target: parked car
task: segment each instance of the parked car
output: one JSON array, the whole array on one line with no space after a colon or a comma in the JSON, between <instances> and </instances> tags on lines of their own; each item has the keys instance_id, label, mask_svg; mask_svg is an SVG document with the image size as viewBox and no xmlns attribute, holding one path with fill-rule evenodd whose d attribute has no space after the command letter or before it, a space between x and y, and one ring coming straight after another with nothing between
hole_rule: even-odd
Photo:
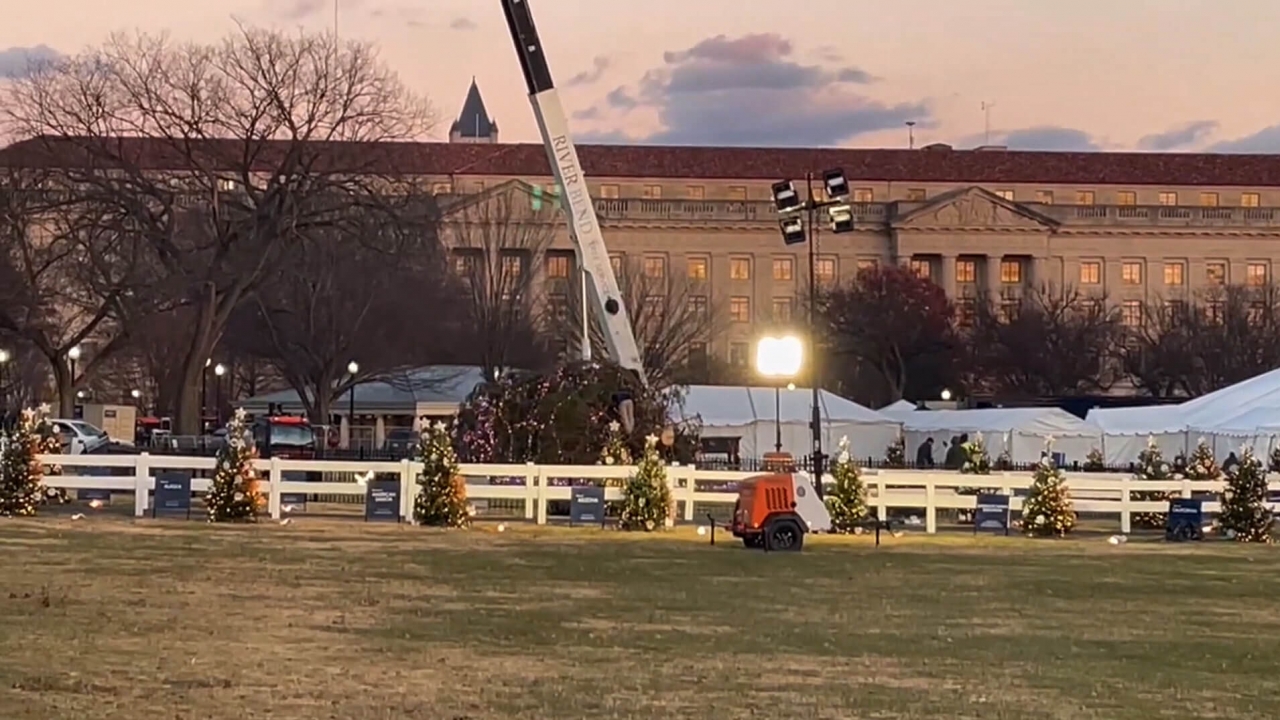
<instances>
[{"instance_id":1,"label":"parked car","mask_svg":"<svg viewBox=\"0 0 1280 720\"><path fill-rule=\"evenodd\" d=\"M110 444L111 440L107 433L99 428L82 420L66 419L53 419L49 422L59 436L62 443L64 454L84 454L93 452L102 446Z\"/></svg>"},{"instance_id":2,"label":"parked car","mask_svg":"<svg viewBox=\"0 0 1280 720\"><path fill-rule=\"evenodd\" d=\"M412 454L419 442L419 436L412 428L402 427L393 427L386 431L383 447L384 451L397 457L406 457Z\"/></svg>"}]
</instances>

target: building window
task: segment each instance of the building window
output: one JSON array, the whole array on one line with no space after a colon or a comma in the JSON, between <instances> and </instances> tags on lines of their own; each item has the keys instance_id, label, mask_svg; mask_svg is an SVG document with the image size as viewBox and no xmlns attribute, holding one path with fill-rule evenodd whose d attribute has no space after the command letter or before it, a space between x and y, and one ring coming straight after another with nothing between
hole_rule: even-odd
<instances>
[{"instance_id":1,"label":"building window","mask_svg":"<svg viewBox=\"0 0 1280 720\"><path fill-rule=\"evenodd\" d=\"M1143 314L1141 301L1137 300L1125 300L1122 306L1122 322L1125 326L1136 328L1142 325Z\"/></svg>"},{"instance_id":2,"label":"building window","mask_svg":"<svg viewBox=\"0 0 1280 720\"><path fill-rule=\"evenodd\" d=\"M1006 284L1014 284L1022 282L1022 262L1017 260L1002 260L1000 263L1000 282Z\"/></svg>"},{"instance_id":3,"label":"building window","mask_svg":"<svg viewBox=\"0 0 1280 720\"><path fill-rule=\"evenodd\" d=\"M616 184L602 184L599 189L599 194L602 199L618 199L620 196L620 187Z\"/></svg>"},{"instance_id":4,"label":"building window","mask_svg":"<svg viewBox=\"0 0 1280 720\"><path fill-rule=\"evenodd\" d=\"M1182 324L1181 321L1185 316L1186 312L1186 303L1181 300L1166 300L1163 305L1163 310L1166 320L1172 324Z\"/></svg>"},{"instance_id":5,"label":"building window","mask_svg":"<svg viewBox=\"0 0 1280 720\"><path fill-rule=\"evenodd\" d=\"M1008 323L1013 321L1018 315L1020 304L1016 299L1006 299L1001 301L998 310L998 319L1002 322Z\"/></svg>"},{"instance_id":6,"label":"building window","mask_svg":"<svg viewBox=\"0 0 1280 720\"><path fill-rule=\"evenodd\" d=\"M743 296L735 296L730 299L729 315L732 321L738 323L746 323L750 321L750 298Z\"/></svg>"},{"instance_id":7,"label":"building window","mask_svg":"<svg viewBox=\"0 0 1280 720\"><path fill-rule=\"evenodd\" d=\"M1014 191L1010 189L995 190L995 194L1003 199L1010 201L1014 201Z\"/></svg>"},{"instance_id":8,"label":"building window","mask_svg":"<svg viewBox=\"0 0 1280 720\"><path fill-rule=\"evenodd\" d=\"M1205 207L1215 207L1219 206L1219 194L1215 192L1201 192L1199 198L1200 206Z\"/></svg>"},{"instance_id":9,"label":"building window","mask_svg":"<svg viewBox=\"0 0 1280 720\"><path fill-rule=\"evenodd\" d=\"M707 316L708 312L708 298L703 295L693 295L688 297L686 305L689 313L696 318L703 318Z\"/></svg>"},{"instance_id":10,"label":"building window","mask_svg":"<svg viewBox=\"0 0 1280 720\"><path fill-rule=\"evenodd\" d=\"M1163 191L1158 194L1158 201L1161 206L1178 206L1178 196L1177 192Z\"/></svg>"},{"instance_id":11,"label":"building window","mask_svg":"<svg viewBox=\"0 0 1280 720\"><path fill-rule=\"evenodd\" d=\"M749 258L730 258L730 278L733 280L749 280L751 276L751 262Z\"/></svg>"},{"instance_id":12,"label":"building window","mask_svg":"<svg viewBox=\"0 0 1280 720\"><path fill-rule=\"evenodd\" d=\"M561 294L552 294L548 296L548 304L553 317L557 320L563 321L568 318L569 303L567 295Z\"/></svg>"},{"instance_id":13,"label":"building window","mask_svg":"<svg viewBox=\"0 0 1280 720\"><path fill-rule=\"evenodd\" d=\"M1205 277L1207 285L1222 285L1226 283L1227 279L1227 266L1225 262L1215 261L1211 261L1206 264L1206 272Z\"/></svg>"},{"instance_id":14,"label":"building window","mask_svg":"<svg viewBox=\"0 0 1280 720\"><path fill-rule=\"evenodd\" d=\"M504 278L518 278L522 276L524 272L524 258L516 254L504 254L501 258L501 263L500 267Z\"/></svg>"},{"instance_id":15,"label":"building window","mask_svg":"<svg viewBox=\"0 0 1280 720\"><path fill-rule=\"evenodd\" d=\"M649 256L644 258L643 265L644 273L646 277L658 279L666 277L666 258L662 257Z\"/></svg>"},{"instance_id":16,"label":"building window","mask_svg":"<svg viewBox=\"0 0 1280 720\"><path fill-rule=\"evenodd\" d=\"M955 262L955 278L957 283L975 283L977 280L977 264L975 260L960 259Z\"/></svg>"},{"instance_id":17,"label":"building window","mask_svg":"<svg viewBox=\"0 0 1280 720\"><path fill-rule=\"evenodd\" d=\"M686 186L686 199L695 200L705 200L705 186L691 186Z\"/></svg>"},{"instance_id":18,"label":"building window","mask_svg":"<svg viewBox=\"0 0 1280 720\"><path fill-rule=\"evenodd\" d=\"M1246 284L1250 286L1262 286L1266 284L1268 279L1267 264L1259 262L1249 262L1246 267Z\"/></svg>"},{"instance_id":19,"label":"building window","mask_svg":"<svg viewBox=\"0 0 1280 720\"><path fill-rule=\"evenodd\" d=\"M1079 280L1080 284L1096 285L1101 283L1102 263L1098 261L1083 261L1080 266Z\"/></svg>"},{"instance_id":20,"label":"building window","mask_svg":"<svg viewBox=\"0 0 1280 720\"><path fill-rule=\"evenodd\" d=\"M772 261L772 272L773 280L778 281L790 281L794 279L794 260L791 258L784 257L782 258L774 258Z\"/></svg>"},{"instance_id":21,"label":"building window","mask_svg":"<svg viewBox=\"0 0 1280 720\"><path fill-rule=\"evenodd\" d=\"M706 366L708 357L707 352L707 345L703 342L691 342L688 347L688 351L686 357L686 366L693 368L702 368Z\"/></svg>"},{"instance_id":22,"label":"building window","mask_svg":"<svg viewBox=\"0 0 1280 720\"><path fill-rule=\"evenodd\" d=\"M471 277L478 267L478 259L477 254L470 252L460 252L454 255L454 269L457 274L464 277Z\"/></svg>"},{"instance_id":23,"label":"building window","mask_svg":"<svg viewBox=\"0 0 1280 720\"><path fill-rule=\"evenodd\" d=\"M437 195L446 195L452 193L452 185L449 183L433 183L431 190L432 194Z\"/></svg>"},{"instance_id":24,"label":"building window","mask_svg":"<svg viewBox=\"0 0 1280 720\"><path fill-rule=\"evenodd\" d=\"M1224 319L1224 307L1222 301L1218 300L1209 300L1205 306L1205 318L1212 324L1221 324Z\"/></svg>"},{"instance_id":25,"label":"building window","mask_svg":"<svg viewBox=\"0 0 1280 720\"><path fill-rule=\"evenodd\" d=\"M927 200L927 191L922 188L909 188L906 192L906 200L910 202L921 202Z\"/></svg>"},{"instance_id":26,"label":"building window","mask_svg":"<svg viewBox=\"0 0 1280 720\"><path fill-rule=\"evenodd\" d=\"M642 199L662 199L662 187L659 185L644 185L642 191Z\"/></svg>"},{"instance_id":27,"label":"building window","mask_svg":"<svg viewBox=\"0 0 1280 720\"><path fill-rule=\"evenodd\" d=\"M793 298L772 298L772 316L774 321L779 323L790 322L793 312Z\"/></svg>"},{"instance_id":28,"label":"building window","mask_svg":"<svg viewBox=\"0 0 1280 720\"><path fill-rule=\"evenodd\" d=\"M621 275L623 266L624 259L622 255L610 254L610 260L611 268L615 278Z\"/></svg>"},{"instance_id":29,"label":"building window","mask_svg":"<svg viewBox=\"0 0 1280 720\"><path fill-rule=\"evenodd\" d=\"M875 270L878 266L878 261L874 258L858 258L856 261L856 271L869 270Z\"/></svg>"},{"instance_id":30,"label":"building window","mask_svg":"<svg viewBox=\"0 0 1280 720\"><path fill-rule=\"evenodd\" d=\"M1266 304L1259 301L1255 301L1250 304L1247 313L1247 321L1252 324L1260 324L1264 322L1266 311Z\"/></svg>"},{"instance_id":31,"label":"building window","mask_svg":"<svg viewBox=\"0 0 1280 720\"><path fill-rule=\"evenodd\" d=\"M1247 193L1242 193L1241 200L1241 207L1253 207L1255 208L1260 206L1260 193L1245 192Z\"/></svg>"},{"instance_id":32,"label":"building window","mask_svg":"<svg viewBox=\"0 0 1280 720\"><path fill-rule=\"evenodd\" d=\"M1181 286L1185 284L1185 264L1182 262L1166 262L1163 267L1164 283L1167 286Z\"/></svg>"},{"instance_id":33,"label":"building window","mask_svg":"<svg viewBox=\"0 0 1280 720\"><path fill-rule=\"evenodd\" d=\"M570 276L571 266L571 256L564 254L549 254L546 259L546 274L548 278L559 279L565 279Z\"/></svg>"},{"instance_id":34,"label":"building window","mask_svg":"<svg viewBox=\"0 0 1280 720\"><path fill-rule=\"evenodd\" d=\"M1123 206L1133 206L1137 204L1136 192L1132 191L1121 191L1117 193L1117 204Z\"/></svg>"},{"instance_id":35,"label":"building window","mask_svg":"<svg viewBox=\"0 0 1280 720\"><path fill-rule=\"evenodd\" d=\"M867 188L855 188L853 191L853 202L858 203L870 203L874 202L874 193L873 189Z\"/></svg>"},{"instance_id":36,"label":"building window","mask_svg":"<svg viewBox=\"0 0 1280 720\"><path fill-rule=\"evenodd\" d=\"M1127 261L1122 264L1122 282L1127 285L1138 285L1142 284L1142 263L1134 261Z\"/></svg>"},{"instance_id":37,"label":"building window","mask_svg":"<svg viewBox=\"0 0 1280 720\"><path fill-rule=\"evenodd\" d=\"M975 315L975 301L971 298L961 298L956 300L956 313L958 324L962 327L968 327L972 325Z\"/></svg>"},{"instance_id":38,"label":"building window","mask_svg":"<svg viewBox=\"0 0 1280 720\"><path fill-rule=\"evenodd\" d=\"M739 367L745 367L748 363L748 357L749 345L745 342L732 342L729 346L729 361L731 365Z\"/></svg>"},{"instance_id":39,"label":"building window","mask_svg":"<svg viewBox=\"0 0 1280 720\"><path fill-rule=\"evenodd\" d=\"M728 199L734 201L747 201L747 188L744 186L730 186L727 193Z\"/></svg>"},{"instance_id":40,"label":"building window","mask_svg":"<svg viewBox=\"0 0 1280 720\"><path fill-rule=\"evenodd\" d=\"M1076 196L1076 205L1095 205L1095 193L1092 191L1077 191Z\"/></svg>"},{"instance_id":41,"label":"building window","mask_svg":"<svg viewBox=\"0 0 1280 720\"><path fill-rule=\"evenodd\" d=\"M689 257L687 260L687 278L694 280L706 280L708 276L708 270L709 262L707 257Z\"/></svg>"},{"instance_id":42,"label":"building window","mask_svg":"<svg viewBox=\"0 0 1280 720\"><path fill-rule=\"evenodd\" d=\"M1036 202L1042 204L1050 205L1054 204L1054 192L1049 190L1038 190L1035 194Z\"/></svg>"},{"instance_id":43,"label":"building window","mask_svg":"<svg viewBox=\"0 0 1280 720\"><path fill-rule=\"evenodd\" d=\"M837 275L837 262L835 258L831 257L819 257L815 259L814 271L819 284L831 284L835 282Z\"/></svg>"},{"instance_id":44,"label":"building window","mask_svg":"<svg viewBox=\"0 0 1280 720\"><path fill-rule=\"evenodd\" d=\"M909 261L909 270L919 277L927 279L931 277L931 264L929 260L925 259L913 259Z\"/></svg>"}]
</instances>

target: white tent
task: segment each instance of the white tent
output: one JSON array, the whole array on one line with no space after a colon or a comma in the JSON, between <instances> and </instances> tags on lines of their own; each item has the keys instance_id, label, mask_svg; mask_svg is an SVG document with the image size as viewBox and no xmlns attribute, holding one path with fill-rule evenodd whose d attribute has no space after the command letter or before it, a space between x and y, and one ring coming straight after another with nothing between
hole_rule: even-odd
<instances>
[{"instance_id":1,"label":"white tent","mask_svg":"<svg viewBox=\"0 0 1280 720\"><path fill-rule=\"evenodd\" d=\"M1149 439L1153 439L1167 459L1187 450L1187 425L1181 405L1159 405L1130 407L1098 408L1091 409L1086 417L1086 422L1100 429L1103 435L1101 448L1108 466L1124 466L1137 461L1138 456L1147 446Z\"/></svg>"},{"instance_id":2,"label":"white tent","mask_svg":"<svg viewBox=\"0 0 1280 720\"><path fill-rule=\"evenodd\" d=\"M900 419L905 415L917 411L917 405L907 400L903 399L898 401L878 410L881 414Z\"/></svg>"},{"instance_id":3,"label":"white tent","mask_svg":"<svg viewBox=\"0 0 1280 720\"><path fill-rule=\"evenodd\" d=\"M901 416L907 448L907 460L913 461L920 445L931 436L934 440L934 461L941 464L951 438L963 434L974 435L981 433L988 451L994 459L1007 449L1014 463L1029 463L1038 461L1049 437L1054 438L1053 452L1065 455L1065 462L1084 462L1092 448L1101 447L1102 431L1060 408L1028 408L1004 408L920 411Z\"/></svg>"},{"instance_id":4,"label":"white tent","mask_svg":"<svg viewBox=\"0 0 1280 720\"><path fill-rule=\"evenodd\" d=\"M739 438L739 453L744 457L758 458L774 449L777 427L781 427L783 450L797 457L808 455L812 444L810 425L812 414L812 390L803 388L775 390L769 387L714 386L694 386L687 388L682 410L686 418L698 417L701 421L703 438ZM888 445L899 437L901 430L899 423L870 409L823 390L820 394L823 448L829 454L835 454L838 441L843 437L849 438L851 454L858 458L882 458Z\"/></svg>"}]
</instances>

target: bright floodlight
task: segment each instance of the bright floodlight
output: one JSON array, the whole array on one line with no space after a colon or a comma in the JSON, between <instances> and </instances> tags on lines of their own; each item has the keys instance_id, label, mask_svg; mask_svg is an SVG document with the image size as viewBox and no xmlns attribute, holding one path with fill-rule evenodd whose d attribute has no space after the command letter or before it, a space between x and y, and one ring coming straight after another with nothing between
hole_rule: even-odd
<instances>
[{"instance_id":1,"label":"bright floodlight","mask_svg":"<svg viewBox=\"0 0 1280 720\"><path fill-rule=\"evenodd\" d=\"M757 372L766 377L781 378L791 378L796 376L801 369L803 360L803 343L798 337L788 336L784 337L764 337L757 342L756 363Z\"/></svg>"},{"instance_id":2,"label":"bright floodlight","mask_svg":"<svg viewBox=\"0 0 1280 720\"><path fill-rule=\"evenodd\" d=\"M67 354L68 358L74 361L80 359L81 355L81 350L79 346L75 346L68 350Z\"/></svg>"},{"instance_id":3,"label":"bright floodlight","mask_svg":"<svg viewBox=\"0 0 1280 720\"><path fill-rule=\"evenodd\" d=\"M347 372L351 375L356 375L359 371L359 367L358 363L354 361L349 362L347 366Z\"/></svg>"},{"instance_id":4,"label":"bright floodlight","mask_svg":"<svg viewBox=\"0 0 1280 720\"><path fill-rule=\"evenodd\" d=\"M130 393L131 397L135 400L139 399L141 396L141 391L137 389L133 389Z\"/></svg>"},{"instance_id":5,"label":"bright floodlight","mask_svg":"<svg viewBox=\"0 0 1280 720\"><path fill-rule=\"evenodd\" d=\"M835 200L842 199L849 196L849 186L842 169L833 169L824 172L824 185L825 191L829 199Z\"/></svg>"},{"instance_id":6,"label":"bright floodlight","mask_svg":"<svg viewBox=\"0 0 1280 720\"><path fill-rule=\"evenodd\" d=\"M952 392L948 389L943 389L941 393L941 399L944 401L950 401L952 397Z\"/></svg>"},{"instance_id":7,"label":"bright floodlight","mask_svg":"<svg viewBox=\"0 0 1280 720\"><path fill-rule=\"evenodd\" d=\"M216 376L220 377L226 374L227 369L225 365L219 363L214 366L214 372Z\"/></svg>"},{"instance_id":8,"label":"bright floodlight","mask_svg":"<svg viewBox=\"0 0 1280 720\"><path fill-rule=\"evenodd\" d=\"M852 210L849 205L842 204L831 207L828 210L831 222L832 231L837 234L851 232L854 228L854 220Z\"/></svg>"},{"instance_id":9,"label":"bright floodlight","mask_svg":"<svg viewBox=\"0 0 1280 720\"><path fill-rule=\"evenodd\" d=\"M783 180L775 183L771 185L772 194L776 207L779 212L789 212L798 209L801 204L799 196L792 181L788 180Z\"/></svg>"},{"instance_id":10,"label":"bright floodlight","mask_svg":"<svg viewBox=\"0 0 1280 720\"><path fill-rule=\"evenodd\" d=\"M9 351L0 349L0 364L4 364L8 362L11 358Z\"/></svg>"},{"instance_id":11,"label":"bright floodlight","mask_svg":"<svg viewBox=\"0 0 1280 720\"><path fill-rule=\"evenodd\" d=\"M785 245L793 245L805 242L806 238L804 225L802 220L798 216L784 218L780 220L780 227Z\"/></svg>"}]
</instances>

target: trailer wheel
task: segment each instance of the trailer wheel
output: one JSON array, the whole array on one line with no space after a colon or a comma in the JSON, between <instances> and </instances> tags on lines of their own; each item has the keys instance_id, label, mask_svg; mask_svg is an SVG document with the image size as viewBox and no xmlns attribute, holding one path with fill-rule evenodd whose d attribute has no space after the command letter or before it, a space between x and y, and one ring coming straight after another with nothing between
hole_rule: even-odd
<instances>
[{"instance_id":1,"label":"trailer wheel","mask_svg":"<svg viewBox=\"0 0 1280 720\"><path fill-rule=\"evenodd\" d=\"M765 549L776 552L797 552L801 550L803 545L803 529L792 519L779 519L771 522L765 527L764 534Z\"/></svg>"},{"instance_id":2,"label":"trailer wheel","mask_svg":"<svg viewBox=\"0 0 1280 720\"><path fill-rule=\"evenodd\" d=\"M753 535L746 535L741 538L745 547L751 549L758 549L763 547L764 543L764 534L755 534Z\"/></svg>"}]
</instances>

